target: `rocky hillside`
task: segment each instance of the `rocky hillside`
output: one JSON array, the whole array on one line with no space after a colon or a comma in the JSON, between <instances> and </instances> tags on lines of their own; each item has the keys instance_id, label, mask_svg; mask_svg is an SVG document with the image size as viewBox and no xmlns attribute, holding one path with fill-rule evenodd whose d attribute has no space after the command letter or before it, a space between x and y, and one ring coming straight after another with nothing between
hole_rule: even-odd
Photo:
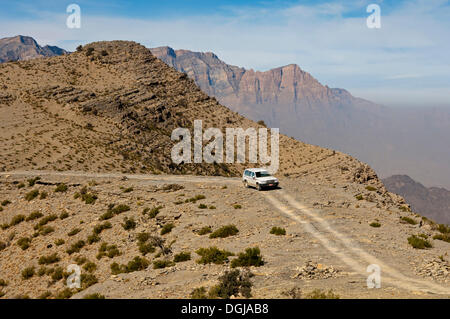
<instances>
[{"instance_id":1,"label":"rocky hillside","mask_svg":"<svg viewBox=\"0 0 450 319\"><path fill-rule=\"evenodd\" d=\"M5 38L0 39L0 63L4 62L15 61L19 61L32 59L40 57L48 57L61 55L69 53L59 47L46 45L47 46L41 46L31 37L19 35L18 36Z\"/></svg>"},{"instance_id":2,"label":"rocky hillside","mask_svg":"<svg viewBox=\"0 0 450 319\"><path fill-rule=\"evenodd\" d=\"M222 129L226 127L258 127L258 125L223 106L200 90L185 74L178 72L158 59L145 47L132 42L116 41L94 43L84 46L80 52L50 58L0 64L0 100L1 114L0 139L4 148L1 154L1 170L6 171L19 169L99 171L220 175L240 175L244 166L240 164L190 164L174 165L171 160L171 150L174 143L171 139L172 130L179 127L192 128L194 119L203 120L203 128L214 127ZM309 145L281 135L280 140L280 174L296 176L315 175L319 180L332 181L341 179L382 185L375 174L368 166L345 154Z\"/></svg>"},{"instance_id":3,"label":"rocky hillside","mask_svg":"<svg viewBox=\"0 0 450 319\"><path fill-rule=\"evenodd\" d=\"M450 225L450 191L444 188L432 187L428 188L421 184L415 181L410 177L406 175L395 175L382 180L389 191L403 196L411 205L412 209L420 214L440 223L445 223Z\"/></svg>"}]
</instances>

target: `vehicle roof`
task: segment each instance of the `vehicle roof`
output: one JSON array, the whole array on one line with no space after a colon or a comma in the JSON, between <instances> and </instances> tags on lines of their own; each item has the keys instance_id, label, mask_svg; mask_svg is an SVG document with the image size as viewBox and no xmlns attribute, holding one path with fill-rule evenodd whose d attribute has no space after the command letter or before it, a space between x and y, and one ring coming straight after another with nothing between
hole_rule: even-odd
<instances>
[{"instance_id":1,"label":"vehicle roof","mask_svg":"<svg viewBox=\"0 0 450 319\"><path fill-rule=\"evenodd\" d=\"M264 171L268 172L268 170L264 168L249 168L244 170L247 170L245 171L258 172Z\"/></svg>"}]
</instances>

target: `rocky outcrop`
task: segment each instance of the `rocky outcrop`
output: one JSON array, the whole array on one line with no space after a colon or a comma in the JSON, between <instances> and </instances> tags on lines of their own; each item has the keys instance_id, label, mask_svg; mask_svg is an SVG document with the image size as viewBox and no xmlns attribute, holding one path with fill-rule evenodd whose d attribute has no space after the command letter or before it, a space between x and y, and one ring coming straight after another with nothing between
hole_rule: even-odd
<instances>
[{"instance_id":1,"label":"rocky outcrop","mask_svg":"<svg viewBox=\"0 0 450 319\"><path fill-rule=\"evenodd\" d=\"M395 175L382 180L386 187L390 192L398 194L405 198L407 202L411 204L412 209L420 214L433 220L439 223L443 223L450 224L450 191L444 188L432 187L428 188L421 184L415 181L410 177L406 175Z\"/></svg>"},{"instance_id":2,"label":"rocky outcrop","mask_svg":"<svg viewBox=\"0 0 450 319\"><path fill-rule=\"evenodd\" d=\"M4 62L17 61L27 60L35 58L44 57L49 57L67 54L68 52L60 48L55 46L51 46L47 45L42 47L31 37L19 35L18 36L0 39L0 63Z\"/></svg>"}]
</instances>

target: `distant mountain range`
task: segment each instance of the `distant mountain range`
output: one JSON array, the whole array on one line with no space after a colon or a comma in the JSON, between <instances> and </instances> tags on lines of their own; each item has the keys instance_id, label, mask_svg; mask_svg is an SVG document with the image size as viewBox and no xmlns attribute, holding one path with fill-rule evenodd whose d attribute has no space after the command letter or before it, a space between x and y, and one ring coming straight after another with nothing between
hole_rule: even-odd
<instances>
[{"instance_id":1,"label":"distant mountain range","mask_svg":"<svg viewBox=\"0 0 450 319\"><path fill-rule=\"evenodd\" d=\"M264 72L260 72L226 64L211 52L204 53L185 50L175 50L169 47L151 48L152 53L169 65L186 74L195 81L204 92L217 98L221 104L255 121L263 120L269 127L279 127L281 132L305 142L342 151L348 153L369 164L382 176L386 177L394 174L405 173L428 185L435 185L450 188L450 109L427 108L417 109L408 108L396 109L382 106L354 96L344 89L333 88L323 85L297 65L291 64Z\"/></svg>"},{"instance_id":2,"label":"distant mountain range","mask_svg":"<svg viewBox=\"0 0 450 319\"><path fill-rule=\"evenodd\" d=\"M395 175L382 180L388 190L404 197L411 206L414 211L435 221L441 223L450 224L450 191L443 188L432 187L428 188L417 182L407 175Z\"/></svg>"},{"instance_id":3,"label":"distant mountain range","mask_svg":"<svg viewBox=\"0 0 450 319\"><path fill-rule=\"evenodd\" d=\"M31 37L19 35L12 37L4 38L0 39L0 63L5 62L14 61L27 60L40 57L48 57L60 55L69 53L67 51L55 46L51 46L47 45L42 47Z\"/></svg>"}]
</instances>

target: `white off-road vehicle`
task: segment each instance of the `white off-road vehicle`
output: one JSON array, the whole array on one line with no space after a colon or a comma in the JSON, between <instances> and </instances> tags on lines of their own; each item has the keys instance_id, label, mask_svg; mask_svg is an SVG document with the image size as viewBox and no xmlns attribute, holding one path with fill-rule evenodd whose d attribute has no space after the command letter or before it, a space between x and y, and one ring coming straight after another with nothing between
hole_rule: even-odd
<instances>
[{"instance_id":1,"label":"white off-road vehicle","mask_svg":"<svg viewBox=\"0 0 450 319\"><path fill-rule=\"evenodd\" d=\"M242 180L243 178L243 183L246 188L251 186L256 188L261 191L263 188L274 188L278 187L279 182L277 178L273 177L266 169L260 168L252 168L244 170Z\"/></svg>"}]
</instances>

